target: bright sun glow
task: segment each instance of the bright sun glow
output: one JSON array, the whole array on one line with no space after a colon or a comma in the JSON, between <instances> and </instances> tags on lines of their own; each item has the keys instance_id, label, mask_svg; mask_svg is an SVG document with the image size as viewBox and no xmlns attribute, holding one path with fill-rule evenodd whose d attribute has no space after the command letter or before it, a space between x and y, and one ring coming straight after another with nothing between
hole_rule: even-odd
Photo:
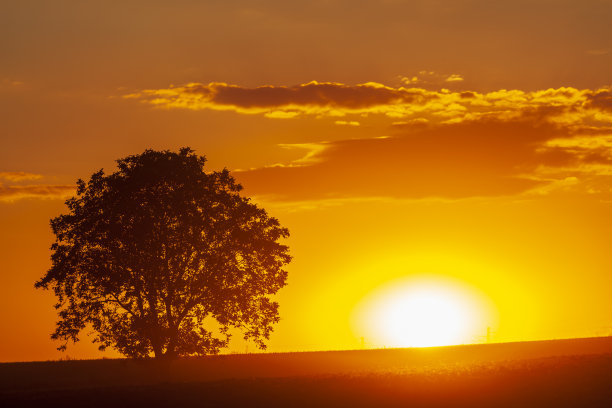
<instances>
[{"instance_id":1,"label":"bright sun glow","mask_svg":"<svg viewBox=\"0 0 612 408\"><path fill-rule=\"evenodd\" d=\"M384 307L384 312L381 318L382 327L390 341L394 344L405 346L435 346L451 344L461 342L463 338L463 332L469 321L470 316L464 305L451 293L435 288L417 288L406 292L395 298L390 299Z\"/></svg>"},{"instance_id":2,"label":"bright sun glow","mask_svg":"<svg viewBox=\"0 0 612 408\"><path fill-rule=\"evenodd\" d=\"M491 324L490 307L475 291L458 283L439 279L427 278L404 280L390 283L376 290L357 307L354 317L354 324L357 334L364 336L369 346L412 347L425 347L479 342L479 335L485 335L487 326Z\"/></svg>"}]
</instances>

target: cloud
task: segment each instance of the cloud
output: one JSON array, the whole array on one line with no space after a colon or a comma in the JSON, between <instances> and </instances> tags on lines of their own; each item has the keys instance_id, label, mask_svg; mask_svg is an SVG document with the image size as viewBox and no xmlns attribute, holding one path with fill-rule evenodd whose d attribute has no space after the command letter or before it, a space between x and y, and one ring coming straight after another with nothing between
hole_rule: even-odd
<instances>
[{"instance_id":1,"label":"cloud","mask_svg":"<svg viewBox=\"0 0 612 408\"><path fill-rule=\"evenodd\" d=\"M360 126L360 122L356 121L352 121L338 120L339 121L335 121L335 125L355 126Z\"/></svg>"},{"instance_id":2,"label":"cloud","mask_svg":"<svg viewBox=\"0 0 612 408\"><path fill-rule=\"evenodd\" d=\"M69 197L75 193L75 186L61 185L44 185L6 186L0 185L0 202L13 202L24 199L61 199Z\"/></svg>"},{"instance_id":3,"label":"cloud","mask_svg":"<svg viewBox=\"0 0 612 408\"><path fill-rule=\"evenodd\" d=\"M612 51L609 49L590 49L592 50L588 50L585 52L589 55L596 56L600 56L609 54Z\"/></svg>"},{"instance_id":4,"label":"cloud","mask_svg":"<svg viewBox=\"0 0 612 408\"><path fill-rule=\"evenodd\" d=\"M43 175L24 172L0 172L0 179L2 179L13 182L18 182L23 181L34 180L42 178Z\"/></svg>"},{"instance_id":5,"label":"cloud","mask_svg":"<svg viewBox=\"0 0 612 408\"><path fill-rule=\"evenodd\" d=\"M452 74L445 79L446 82L459 82L464 81L464 79L461 75L457 74Z\"/></svg>"},{"instance_id":6,"label":"cloud","mask_svg":"<svg viewBox=\"0 0 612 408\"><path fill-rule=\"evenodd\" d=\"M400 81L406 85L438 89L444 86L448 86L451 83L456 83L464 81L463 75L457 74L442 74L431 71L422 70L417 74L409 76L400 76Z\"/></svg>"},{"instance_id":7,"label":"cloud","mask_svg":"<svg viewBox=\"0 0 612 408\"><path fill-rule=\"evenodd\" d=\"M291 87L279 86L263 86L255 88L248 88L217 82L207 84L193 83L183 86L152 90L145 90L124 96L128 98L137 98L153 105L168 108L180 108L196 110L212 109L217 110L232 110L239 113L254 114L263 114L269 117L288 118L306 114L337 116L343 116L349 113L357 113L368 112L379 107L386 107L396 105L421 105L431 98L438 98L436 94L420 89L393 88L372 82L351 86L339 83L315 81Z\"/></svg>"},{"instance_id":8,"label":"cloud","mask_svg":"<svg viewBox=\"0 0 612 408\"><path fill-rule=\"evenodd\" d=\"M355 85L349 85L333 82L313 82L290 87L269 85L251 88L217 82L207 84L193 83L183 86L145 90L123 96L140 100L148 104L166 109L217 110L228 110L243 114L259 114L271 118L289 119L307 116L319 118L329 117L348 123L357 121L362 122L370 115L382 115L396 122L408 122L416 120L423 120L433 123L445 123L492 118L511 120L536 112L545 120L580 125L591 122L612 123L612 114L609 88L593 90L564 87L532 91L502 89L485 93L467 90L453 91L446 89L434 90L412 87L390 87L372 82ZM441 81L453 83L463 80L459 74L445 75ZM406 85L414 85L415 78L403 78ZM359 115L353 119L349 115Z\"/></svg>"},{"instance_id":9,"label":"cloud","mask_svg":"<svg viewBox=\"0 0 612 408\"><path fill-rule=\"evenodd\" d=\"M527 120L502 121L498 120L480 120L424 128L420 126L405 129L394 137L336 141L318 144L316 154L309 150L310 161L301 165L261 168L235 173L236 177L245 187L249 193L265 197L271 200L303 202L313 200L383 197L403 199L441 198L453 199L515 195L546 186L552 182L550 177L542 178L537 172L542 166L555 167L574 166L578 159L571 152L552 146L545 148L546 142L557 138L570 136L568 131L550 124L535 124Z\"/></svg>"},{"instance_id":10,"label":"cloud","mask_svg":"<svg viewBox=\"0 0 612 408\"><path fill-rule=\"evenodd\" d=\"M269 85L249 88L224 83L190 84L184 86L142 91L125 96L167 109L228 110L241 114L256 114L289 120L300 117L309 117L317 120L328 118L336 125L357 126L372 134L363 139L307 143L295 147L307 152L302 160L237 173L238 178L251 193L283 202L359 199L381 197L416 199L423 198L461 198L512 195L530 193L549 194L553 191L582 188L591 191L610 191L609 183L612 176L612 146L609 139L612 134L612 89L608 87L593 90L564 87L536 90L504 89L482 92L466 89L455 91L447 89L432 90L414 87L421 77L403 78L407 87L392 87L372 82L356 85L328 82L311 82L290 87ZM457 74L441 76L432 72L421 72L422 77L430 76L445 83L459 83L463 78ZM390 130L396 133L391 137L380 137ZM381 132L380 123L387 127Z\"/></svg>"},{"instance_id":11,"label":"cloud","mask_svg":"<svg viewBox=\"0 0 612 408\"><path fill-rule=\"evenodd\" d=\"M69 185L25 184L27 185L19 184L15 185L15 183L22 183L40 179L44 177L39 174L17 171L0 172L0 179L9 183L9 185L0 184L0 202L13 202L24 199L59 199L66 198L75 193L75 186Z\"/></svg>"},{"instance_id":12,"label":"cloud","mask_svg":"<svg viewBox=\"0 0 612 408\"><path fill-rule=\"evenodd\" d=\"M12 88L19 87L25 84L24 83L24 82L17 80L9 78L2 78L0 81L0 89L7 88Z\"/></svg>"},{"instance_id":13,"label":"cloud","mask_svg":"<svg viewBox=\"0 0 612 408\"><path fill-rule=\"evenodd\" d=\"M587 95L587 101L586 105L589 107L602 110L603 111L612 112L612 90L608 89L602 89L595 92L591 93Z\"/></svg>"}]
</instances>

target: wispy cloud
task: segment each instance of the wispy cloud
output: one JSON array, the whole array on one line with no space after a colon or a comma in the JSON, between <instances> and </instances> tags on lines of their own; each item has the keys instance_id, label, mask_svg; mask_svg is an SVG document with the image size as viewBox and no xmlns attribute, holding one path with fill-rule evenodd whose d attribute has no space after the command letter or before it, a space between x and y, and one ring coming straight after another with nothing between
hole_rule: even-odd
<instances>
[{"instance_id":1,"label":"wispy cloud","mask_svg":"<svg viewBox=\"0 0 612 408\"><path fill-rule=\"evenodd\" d=\"M0 182L0 202L10 203L25 199L59 199L66 198L75 193L75 186L69 185L30 184L22 184L26 182L43 179L43 175L19 171L5 171L0 173L0 180L4 180L7 185Z\"/></svg>"},{"instance_id":2,"label":"wispy cloud","mask_svg":"<svg viewBox=\"0 0 612 408\"><path fill-rule=\"evenodd\" d=\"M14 186L6 186L0 185L0 201L5 202L13 202L24 199L61 199L66 198L74 194L76 190L74 186L62 185L36 185Z\"/></svg>"},{"instance_id":3,"label":"wispy cloud","mask_svg":"<svg viewBox=\"0 0 612 408\"><path fill-rule=\"evenodd\" d=\"M446 82L460 82L464 81L464 79L461 75L457 74L452 74L445 79Z\"/></svg>"},{"instance_id":4,"label":"wispy cloud","mask_svg":"<svg viewBox=\"0 0 612 408\"><path fill-rule=\"evenodd\" d=\"M612 113L612 89L602 89L587 95L587 101L586 105L591 108L593 108Z\"/></svg>"},{"instance_id":5,"label":"wispy cloud","mask_svg":"<svg viewBox=\"0 0 612 408\"><path fill-rule=\"evenodd\" d=\"M0 178L8 181L15 182L34 180L40 179L44 176L38 174L23 172L0 172Z\"/></svg>"},{"instance_id":6,"label":"wispy cloud","mask_svg":"<svg viewBox=\"0 0 612 408\"><path fill-rule=\"evenodd\" d=\"M337 125L354 126L360 126L360 122L356 121L348 121L342 120L339 120L335 121L336 126Z\"/></svg>"},{"instance_id":7,"label":"wispy cloud","mask_svg":"<svg viewBox=\"0 0 612 408\"><path fill-rule=\"evenodd\" d=\"M611 50L609 49L590 49L592 50L588 50L585 52L589 55L595 56L599 56L606 55L611 53Z\"/></svg>"},{"instance_id":8,"label":"wispy cloud","mask_svg":"<svg viewBox=\"0 0 612 408\"><path fill-rule=\"evenodd\" d=\"M423 70L414 75L406 76L399 76L402 83L409 86L440 89L441 87L448 86L449 83L456 83L464 81L463 75L457 74L442 74L432 71L427 71Z\"/></svg>"},{"instance_id":9,"label":"wispy cloud","mask_svg":"<svg viewBox=\"0 0 612 408\"><path fill-rule=\"evenodd\" d=\"M145 90L127 95L126 98L134 98L155 106L169 109L214 110L228 110L244 114L260 114L272 118L288 119L307 116L339 118L339 124L359 121L347 116L359 114L360 121L371 115L383 115L397 122L407 122L417 120L435 123L446 123L484 118L515 119L529 113L541 115L551 121L579 124L594 122L612 123L612 112L610 108L610 88L604 88L595 90L566 87L534 91L512 90L503 89L485 93L467 90L453 91L442 89L436 91L413 87L390 87L373 82L356 85L327 82L312 82L291 87L270 85L253 88L247 88L218 82L206 84L192 83L184 86ZM446 82L459 82L463 78L457 74L445 77Z\"/></svg>"},{"instance_id":10,"label":"wispy cloud","mask_svg":"<svg viewBox=\"0 0 612 408\"><path fill-rule=\"evenodd\" d=\"M396 105L423 105L427 100L437 98L436 94L420 89L392 88L373 82L350 86L344 84L327 82L322 83L315 81L291 87L279 86L263 86L255 88L247 88L218 82L206 84L192 83L181 87L147 90L126 95L125 98L137 98L153 105L168 108L231 110L241 113L266 115L270 117L293 117L305 114L336 116L343 116L349 113L369 112L378 107L386 107Z\"/></svg>"},{"instance_id":11,"label":"wispy cloud","mask_svg":"<svg viewBox=\"0 0 612 408\"><path fill-rule=\"evenodd\" d=\"M483 119L431 126L404 124L394 136L382 138L356 139L301 145L309 160L297 161L290 165L261 168L236 173L238 180L244 184L248 191L271 201L284 202L384 198L397 199L456 199L518 195L544 195L562 191L578 191L591 194L612 194L612 129L602 129L598 132L533 120L529 115L514 120Z\"/></svg>"},{"instance_id":12,"label":"wispy cloud","mask_svg":"<svg viewBox=\"0 0 612 408\"><path fill-rule=\"evenodd\" d=\"M385 197L401 199L486 197L519 194L549 183L535 175L540 166L571 166L575 161L574 155L562 150L536 148L552 138L566 136L567 132L548 124L533 125L525 120L507 121L480 120L425 128L404 128L400 134L385 138L356 139L322 143L308 151L309 161L287 166L268 167L236 173L237 177L250 192L278 201L303 201L310 200Z\"/></svg>"},{"instance_id":13,"label":"wispy cloud","mask_svg":"<svg viewBox=\"0 0 612 408\"><path fill-rule=\"evenodd\" d=\"M484 93L470 90L454 91L447 89L432 90L414 87L390 87L372 82L357 85L311 82L291 87L271 86L248 88L222 83L197 84L138 92L127 96L166 109L229 110L242 114L260 114L268 117L289 119L298 117L331 118L336 125L355 126L368 123L368 116L375 115L378 123L387 123L394 135L382 138L380 132L361 139L314 142L294 146L307 152L301 160L237 173L238 178L251 193L286 202L359 199L382 197L401 199L437 198L452 199L538 193L546 195L558 190L577 189L592 192L609 192L612 173L612 148L607 144L612 138L612 88L582 89L563 87L530 91L503 89ZM462 82L459 74L437 78L447 83ZM403 80L407 86L419 81L417 77Z\"/></svg>"},{"instance_id":14,"label":"wispy cloud","mask_svg":"<svg viewBox=\"0 0 612 408\"><path fill-rule=\"evenodd\" d=\"M19 87L23 85L25 83L19 80L8 78L2 78L0 81L0 89L5 88L12 88Z\"/></svg>"}]
</instances>

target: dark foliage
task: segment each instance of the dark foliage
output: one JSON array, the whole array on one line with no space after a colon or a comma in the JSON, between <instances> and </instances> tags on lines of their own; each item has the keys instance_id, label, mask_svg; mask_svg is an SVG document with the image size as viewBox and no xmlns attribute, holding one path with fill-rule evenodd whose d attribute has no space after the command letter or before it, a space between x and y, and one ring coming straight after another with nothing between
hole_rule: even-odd
<instances>
[{"instance_id":1,"label":"dark foliage","mask_svg":"<svg viewBox=\"0 0 612 408\"><path fill-rule=\"evenodd\" d=\"M239 328L247 339L252 340L262 349L279 317L278 304L269 298L286 284L287 272L282 268L289 262L288 247L277 242L290 234L277 220L239 194L242 188L226 170L207 173L203 170L205 158L197 155L188 147L177 152L147 150L143 153L118 160L118 171L108 175L101 170L93 174L88 182L78 180L77 195L66 202L70 213L53 218L50 223L57 240L52 246L52 267L35 285L39 288L52 289L58 299L59 320L52 338L65 341L59 349L65 349L68 341L78 341L80 332L90 324L100 349L111 347L130 357L196 355L215 354L228 344L231 328Z\"/></svg>"}]
</instances>

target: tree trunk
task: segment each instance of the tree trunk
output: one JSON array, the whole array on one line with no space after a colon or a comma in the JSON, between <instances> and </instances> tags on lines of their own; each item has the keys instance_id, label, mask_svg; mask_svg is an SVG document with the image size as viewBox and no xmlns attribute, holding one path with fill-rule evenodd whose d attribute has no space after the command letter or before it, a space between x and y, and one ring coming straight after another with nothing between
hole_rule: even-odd
<instances>
[{"instance_id":1,"label":"tree trunk","mask_svg":"<svg viewBox=\"0 0 612 408\"><path fill-rule=\"evenodd\" d=\"M154 355L155 358L159 358L163 357L164 353L163 353L161 344L160 344L159 340L155 339L151 339L151 344L153 349Z\"/></svg>"},{"instance_id":2,"label":"tree trunk","mask_svg":"<svg viewBox=\"0 0 612 408\"><path fill-rule=\"evenodd\" d=\"M159 358L163 357L163 344L160 332L159 322L157 310L157 298L156 294L154 290L150 290L147 294L147 299L149 306L149 314L150 318L149 335L150 340L153 350L155 358Z\"/></svg>"},{"instance_id":3,"label":"tree trunk","mask_svg":"<svg viewBox=\"0 0 612 408\"><path fill-rule=\"evenodd\" d=\"M167 348L166 349L165 356L169 358L176 358L178 355L176 348L178 337L178 329L171 327L170 330Z\"/></svg>"}]
</instances>

